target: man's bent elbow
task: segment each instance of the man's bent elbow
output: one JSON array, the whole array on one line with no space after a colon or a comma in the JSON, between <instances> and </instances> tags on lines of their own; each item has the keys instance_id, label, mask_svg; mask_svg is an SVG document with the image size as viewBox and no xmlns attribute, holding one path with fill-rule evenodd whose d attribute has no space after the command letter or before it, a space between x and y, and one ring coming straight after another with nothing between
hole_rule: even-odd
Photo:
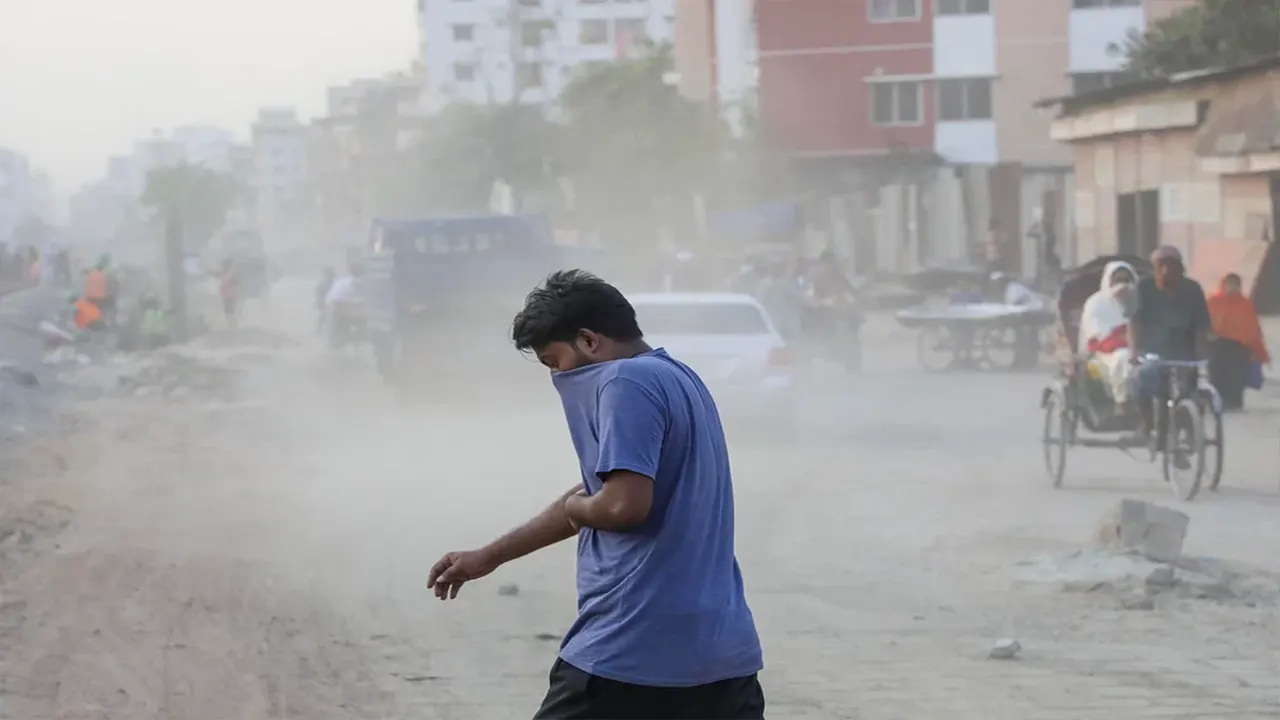
<instances>
[{"instance_id":1,"label":"man's bent elbow","mask_svg":"<svg viewBox=\"0 0 1280 720\"><path fill-rule=\"evenodd\" d=\"M634 529L644 524L648 517L650 510L650 505L625 502L617 502L608 504L601 508L602 515L599 529L610 531L623 532Z\"/></svg>"}]
</instances>

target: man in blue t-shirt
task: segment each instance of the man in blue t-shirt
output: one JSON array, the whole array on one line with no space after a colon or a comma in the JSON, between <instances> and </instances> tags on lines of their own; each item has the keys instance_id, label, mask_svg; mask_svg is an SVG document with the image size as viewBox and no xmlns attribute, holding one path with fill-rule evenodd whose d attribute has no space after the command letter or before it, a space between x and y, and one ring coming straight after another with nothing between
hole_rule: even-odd
<instances>
[{"instance_id":1,"label":"man in blue t-shirt","mask_svg":"<svg viewBox=\"0 0 1280 720\"><path fill-rule=\"evenodd\" d=\"M599 718L698 718L736 720L763 718L765 699L756 675L763 665L761 647L734 552L734 510L731 471L718 411L705 385L689 367L645 343L632 306L617 289L587 272L572 270L553 274L527 297L525 307L516 317L511 330L517 349L533 352L553 373L582 471L582 481L528 523L479 550L448 553L431 570L428 585L440 599L455 598L462 584L489 574L500 565L569 538L578 536L578 618L564 639L538 719Z\"/></svg>"}]
</instances>

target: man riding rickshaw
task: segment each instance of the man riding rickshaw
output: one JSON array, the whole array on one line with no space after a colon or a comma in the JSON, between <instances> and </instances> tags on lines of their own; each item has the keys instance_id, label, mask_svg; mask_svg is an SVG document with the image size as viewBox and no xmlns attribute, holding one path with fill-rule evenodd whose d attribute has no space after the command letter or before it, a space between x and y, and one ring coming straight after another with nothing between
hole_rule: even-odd
<instances>
[{"instance_id":1,"label":"man riding rickshaw","mask_svg":"<svg viewBox=\"0 0 1280 720\"><path fill-rule=\"evenodd\" d=\"M1221 401L1205 373L1204 344L1208 331L1208 316L1200 286L1186 276L1180 254L1169 246L1156 251L1151 262L1132 256L1104 256L1068 272L1058 299L1058 356L1062 376L1041 394L1046 415L1043 440L1046 465L1056 488L1064 477L1067 446L1148 448L1152 459L1162 459L1163 474L1177 496L1189 501L1197 492L1207 471L1211 490L1222 479L1222 446Z\"/></svg>"}]
</instances>

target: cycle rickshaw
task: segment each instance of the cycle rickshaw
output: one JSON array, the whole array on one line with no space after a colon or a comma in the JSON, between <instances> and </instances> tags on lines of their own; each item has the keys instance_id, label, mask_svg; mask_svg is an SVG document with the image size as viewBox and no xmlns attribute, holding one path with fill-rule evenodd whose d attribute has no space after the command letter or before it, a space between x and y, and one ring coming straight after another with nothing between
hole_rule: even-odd
<instances>
[{"instance_id":1,"label":"cycle rickshaw","mask_svg":"<svg viewBox=\"0 0 1280 720\"><path fill-rule=\"evenodd\" d=\"M1221 398L1208 379L1206 362L1176 362L1148 356L1139 360L1143 363L1157 363L1166 369L1163 382L1167 383L1165 432L1152 432L1150 442L1135 442L1141 416L1136 407L1119 413L1104 383L1091 375L1087 359L1077 352L1082 310L1087 299L1099 289L1106 264L1113 261L1127 262L1142 279L1154 273L1150 261L1133 256L1119 255L1098 258L1066 273L1057 301L1058 322L1056 342L1060 373L1041 393L1041 406L1045 413L1042 439L1045 467L1055 488L1060 487L1065 475L1067 451L1070 447L1114 448L1124 451L1147 449L1152 461L1160 460L1163 475L1176 496L1187 502L1195 497L1206 479L1210 490L1218 488L1225 463Z\"/></svg>"}]
</instances>

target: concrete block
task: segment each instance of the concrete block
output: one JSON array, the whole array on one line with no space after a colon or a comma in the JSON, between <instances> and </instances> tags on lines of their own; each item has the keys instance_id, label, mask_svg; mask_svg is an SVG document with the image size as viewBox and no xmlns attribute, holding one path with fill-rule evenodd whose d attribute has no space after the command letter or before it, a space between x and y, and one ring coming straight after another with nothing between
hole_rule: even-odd
<instances>
[{"instance_id":1,"label":"concrete block","mask_svg":"<svg viewBox=\"0 0 1280 720\"><path fill-rule=\"evenodd\" d=\"M1099 545L1110 550L1135 550L1152 561L1166 563L1175 563L1180 559L1183 545L1189 522L1189 516L1182 512L1143 501L1125 498L1104 516L1099 525L1096 539Z\"/></svg>"}]
</instances>

